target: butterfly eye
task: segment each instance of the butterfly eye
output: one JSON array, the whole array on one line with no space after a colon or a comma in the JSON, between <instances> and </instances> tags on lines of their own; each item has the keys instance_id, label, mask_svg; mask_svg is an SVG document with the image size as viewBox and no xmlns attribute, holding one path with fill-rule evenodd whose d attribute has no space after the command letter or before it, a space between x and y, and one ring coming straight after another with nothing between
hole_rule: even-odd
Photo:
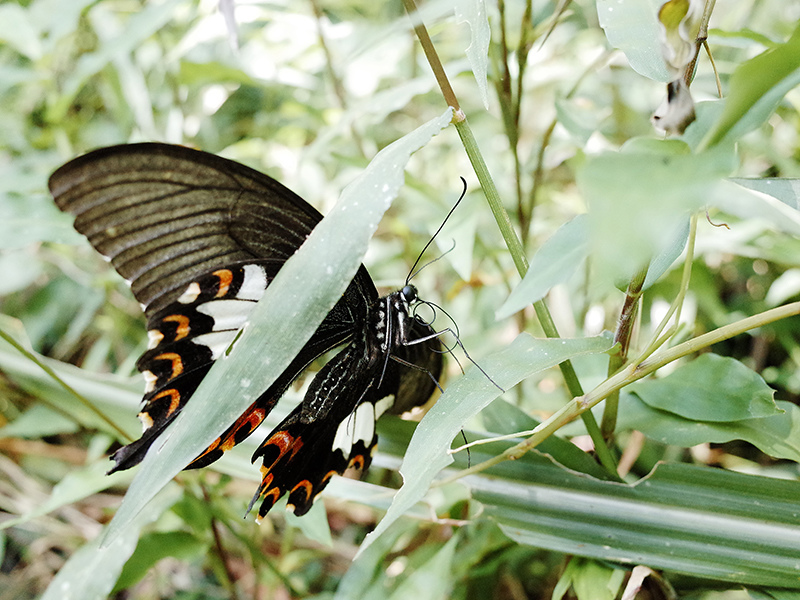
<instances>
[{"instance_id":1,"label":"butterfly eye","mask_svg":"<svg viewBox=\"0 0 800 600\"><path fill-rule=\"evenodd\" d=\"M412 285L406 285L402 288L401 293L406 302L410 304L414 302L418 299L416 287Z\"/></svg>"}]
</instances>

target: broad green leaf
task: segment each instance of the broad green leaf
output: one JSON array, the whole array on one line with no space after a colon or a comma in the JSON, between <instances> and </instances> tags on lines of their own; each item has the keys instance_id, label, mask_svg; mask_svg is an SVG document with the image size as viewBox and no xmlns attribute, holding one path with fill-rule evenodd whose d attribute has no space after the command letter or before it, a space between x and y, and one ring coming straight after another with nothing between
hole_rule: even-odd
<instances>
[{"instance_id":1,"label":"broad green leaf","mask_svg":"<svg viewBox=\"0 0 800 600\"><path fill-rule=\"evenodd\" d=\"M135 550L124 566L112 593L125 589L138 583L150 570L160 560L167 557L173 557L184 560L203 555L207 552L208 544L190 533L182 531L171 531L169 532L155 532L144 535L140 538Z\"/></svg>"},{"instance_id":2,"label":"broad green leaf","mask_svg":"<svg viewBox=\"0 0 800 600\"><path fill-rule=\"evenodd\" d=\"M800 26L799 24L788 41L769 49L739 66L733 73L730 83L730 91L725 101L724 111L708 132L701 143L706 149L720 143L728 134L741 135L751 127L747 120L762 121L774 108L787 91L797 85L800 80Z\"/></svg>"},{"instance_id":3,"label":"broad green leaf","mask_svg":"<svg viewBox=\"0 0 800 600\"><path fill-rule=\"evenodd\" d=\"M795 592L783 589L764 589L758 590L748 589L747 592L753 600L800 600L800 592Z\"/></svg>"},{"instance_id":4,"label":"broad green leaf","mask_svg":"<svg viewBox=\"0 0 800 600\"><path fill-rule=\"evenodd\" d=\"M333 600L386 600L386 591L385 584L380 578L382 571L382 562L399 539L413 530L413 524L408 521L397 521L387 531L368 548L359 554L351 564L348 570L341 580Z\"/></svg>"},{"instance_id":5,"label":"broad green leaf","mask_svg":"<svg viewBox=\"0 0 800 600\"><path fill-rule=\"evenodd\" d=\"M196 85L221 84L224 82L235 83L245 85L253 85L254 81L248 74L240 69L215 61L200 63L196 63L184 60L180 64L180 71L179 73L180 81L188 85Z\"/></svg>"},{"instance_id":6,"label":"broad green leaf","mask_svg":"<svg viewBox=\"0 0 800 600\"><path fill-rule=\"evenodd\" d=\"M135 550L141 529L154 520L165 510L176 501L181 492L177 485L171 485L155 497L150 511L142 512L134 518L128 528L109 543L101 547L102 533L74 553L53 579L40 600L104 600L108 598L127 560Z\"/></svg>"},{"instance_id":7,"label":"broad green leaf","mask_svg":"<svg viewBox=\"0 0 800 600\"><path fill-rule=\"evenodd\" d=\"M489 106L489 94L487 81L488 59L489 47L491 39L491 32L486 11L484 0L458 0L455 4L456 23L468 23L470 30L470 45L465 52L472 69L484 107L488 110Z\"/></svg>"},{"instance_id":8,"label":"broad green leaf","mask_svg":"<svg viewBox=\"0 0 800 600\"><path fill-rule=\"evenodd\" d=\"M618 596L622 586L625 571L594 560L574 558L570 562L570 568L574 567L571 574L572 587L578 600L615 600Z\"/></svg>"},{"instance_id":9,"label":"broad green leaf","mask_svg":"<svg viewBox=\"0 0 800 600\"><path fill-rule=\"evenodd\" d=\"M587 106L584 99L565 98L560 96L556 98L555 103L557 122L566 129L580 146L585 146L592 134L599 128L602 117L607 115L598 114L595 106L591 105Z\"/></svg>"},{"instance_id":10,"label":"broad green leaf","mask_svg":"<svg viewBox=\"0 0 800 600\"><path fill-rule=\"evenodd\" d=\"M599 479L608 479L610 474L589 454L580 449L573 443L558 436L551 436L536 447L539 452L549 455L560 464L574 471L588 474ZM532 430L541 423L534 419L517 407L501 398L497 398L479 414L487 431L494 434L503 435Z\"/></svg>"},{"instance_id":11,"label":"broad green leaf","mask_svg":"<svg viewBox=\"0 0 800 600\"><path fill-rule=\"evenodd\" d=\"M800 294L800 269L789 269L776 278L770 286L764 300L768 307L773 307L782 304L791 298Z\"/></svg>"},{"instance_id":12,"label":"broad green leaf","mask_svg":"<svg viewBox=\"0 0 800 600\"><path fill-rule=\"evenodd\" d=\"M74 366L33 353L21 330L21 324L17 321L0 314L0 330L17 341L57 375L64 383L116 423L134 439L141 429L134 415L141 399L142 381L138 378L134 380L102 374L91 374ZM6 342L0 338L0 369L18 385L34 396L45 399L60 409L61 414L70 416L78 423L90 429L96 429L117 436L118 432L85 404L64 388L40 367Z\"/></svg>"},{"instance_id":13,"label":"broad green leaf","mask_svg":"<svg viewBox=\"0 0 800 600\"><path fill-rule=\"evenodd\" d=\"M301 517L296 516L292 511L286 511L284 517L288 524L300 530L307 538L327 547L333 547L333 543L330 528L324 503L320 502L315 502L308 512Z\"/></svg>"},{"instance_id":14,"label":"broad green leaf","mask_svg":"<svg viewBox=\"0 0 800 600\"><path fill-rule=\"evenodd\" d=\"M670 238L670 242L666 243L661 252L656 255L651 261L647 271L643 288L645 290L652 286L664 273L668 271L683 252L689 237L690 229L690 224L689 219L684 219L682 223L678 225L674 233Z\"/></svg>"},{"instance_id":15,"label":"broad green leaf","mask_svg":"<svg viewBox=\"0 0 800 600\"><path fill-rule=\"evenodd\" d=\"M622 394L619 412L619 430L638 430L650 438L666 444L684 447L690 447L704 443L723 443L739 439L749 442L765 453L776 458L783 458L800 462L800 407L784 401L776 401L777 407L785 412L774 416L727 422L714 422L690 420L672 413L652 408L646 404L635 394Z\"/></svg>"},{"instance_id":16,"label":"broad green leaf","mask_svg":"<svg viewBox=\"0 0 800 600\"><path fill-rule=\"evenodd\" d=\"M78 244L86 243L84 238L77 233L72 226L72 218L58 210L50 197L38 191L32 191L29 180L31 176L41 177L42 173L28 170L15 162L5 166L0 166L0 203L0 249L13 249L48 241L57 243Z\"/></svg>"},{"instance_id":17,"label":"broad green leaf","mask_svg":"<svg viewBox=\"0 0 800 600\"><path fill-rule=\"evenodd\" d=\"M498 321L505 318L543 298L553 286L567 281L583 263L589 251L589 223L586 215L579 215L560 227L539 249L533 257L526 275L497 312Z\"/></svg>"},{"instance_id":18,"label":"broad green leaf","mask_svg":"<svg viewBox=\"0 0 800 600\"><path fill-rule=\"evenodd\" d=\"M765 178L731 178L731 181L743 187L757 191L774 197L795 210L800 210L800 179L794 178Z\"/></svg>"},{"instance_id":19,"label":"broad green leaf","mask_svg":"<svg viewBox=\"0 0 800 600\"><path fill-rule=\"evenodd\" d=\"M131 474L122 472L106 475L110 465L102 461L70 472L59 482L54 486L50 497L42 504L27 514L0 523L0 529L4 529L24 523L37 518L59 508L82 500L110 487L127 484L132 478Z\"/></svg>"},{"instance_id":20,"label":"broad green leaf","mask_svg":"<svg viewBox=\"0 0 800 600\"><path fill-rule=\"evenodd\" d=\"M655 256L675 245L676 233L684 227L688 214L706 204L711 193L733 167L733 155L730 148L718 148L711 152L691 154L684 143L674 140L654 141L627 146L624 152L602 154L589 158L578 173L578 186L589 206L590 252L601 278L626 281Z\"/></svg>"},{"instance_id":21,"label":"broad green leaf","mask_svg":"<svg viewBox=\"0 0 800 600\"><path fill-rule=\"evenodd\" d=\"M468 481L474 496L483 506L485 515L494 519L511 539L531 546L630 565L642 565L714 580L799 589L800 545L797 498L800 493L800 482L745 475L717 469L680 464L659 464L653 473L632 485L597 480L555 468L537 458L534 453L491 469L485 476L470 477ZM486 456L477 448L473 460L478 462Z\"/></svg>"},{"instance_id":22,"label":"broad green leaf","mask_svg":"<svg viewBox=\"0 0 800 600\"><path fill-rule=\"evenodd\" d=\"M395 496L387 513L374 531L368 535L361 547L360 553L409 508L422 498L439 472L453 462L453 457L447 452L452 441L470 417L476 414L502 393L498 386L508 390L527 377L581 354L604 352L611 347L611 340L603 337L576 339L536 339L521 333L507 348L483 360L480 364L492 378L493 382L474 367L463 377L451 384L419 424L410 443L400 470L405 483Z\"/></svg>"},{"instance_id":23,"label":"broad green leaf","mask_svg":"<svg viewBox=\"0 0 800 600\"><path fill-rule=\"evenodd\" d=\"M389 598L393 600L407 600L412 598L416 600L438 600L449 597L455 583L449 575L452 570L451 565L459 538L454 536L424 564L413 572L397 587Z\"/></svg>"},{"instance_id":24,"label":"broad green leaf","mask_svg":"<svg viewBox=\"0 0 800 600\"><path fill-rule=\"evenodd\" d=\"M709 204L742 219L751 220L765 221L776 229L800 237L800 211L781 201L772 195L744 187L730 181L724 181L717 186L709 198Z\"/></svg>"},{"instance_id":25,"label":"broad green leaf","mask_svg":"<svg viewBox=\"0 0 800 600\"><path fill-rule=\"evenodd\" d=\"M664 0L597 0L597 10L599 22L605 33L611 46L623 51L633 69L638 73L656 81L667 82L673 79L667 69L661 53L660 40L660 27L656 13Z\"/></svg>"},{"instance_id":26,"label":"broad green leaf","mask_svg":"<svg viewBox=\"0 0 800 600\"><path fill-rule=\"evenodd\" d=\"M10 423L0 429L0 437L39 438L62 433L74 433L80 428L74 419L69 418L62 413L51 409L42 404L36 404Z\"/></svg>"},{"instance_id":27,"label":"broad green leaf","mask_svg":"<svg viewBox=\"0 0 800 600\"><path fill-rule=\"evenodd\" d=\"M727 422L754 419L781 414L773 399L774 392L764 381L762 377L735 359L710 353L706 353L691 361L682 365L664 378L640 381L630 386L630 390L637 394L645 403L654 408L673 413L688 419L702 421Z\"/></svg>"},{"instance_id":28,"label":"broad green leaf","mask_svg":"<svg viewBox=\"0 0 800 600\"><path fill-rule=\"evenodd\" d=\"M251 404L262 390L266 389L287 366L345 290L362 261L371 236L385 211L402 186L405 165L412 154L449 124L453 111L449 110L379 152L361 176L343 191L340 201L314 230L303 245L279 272L254 310L250 320L229 356L217 360L189 403L169 428L149 450L123 502L108 529L109 542L122 531L160 489L192 460ZM221 396L229 399L224 403L217 401Z\"/></svg>"}]
</instances>

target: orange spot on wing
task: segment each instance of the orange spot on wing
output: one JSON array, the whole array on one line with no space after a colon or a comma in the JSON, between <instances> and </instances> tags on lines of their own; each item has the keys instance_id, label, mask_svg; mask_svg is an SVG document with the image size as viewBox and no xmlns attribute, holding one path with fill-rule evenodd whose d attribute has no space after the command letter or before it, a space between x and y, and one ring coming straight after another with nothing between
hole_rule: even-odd
<instances>
[{"instance_id":1,"label":"orange spot on wing","mask_svg":"<svg viewBox=\"0 0 800 600\"><path fill-rule=\"evenodd\" d=\"M193 462L193 463L197 461L210 453L214 451L219 447L221 442L221 438L218 438L210 444Z\"/></svg>"},{"instance_id":2,"label":"orange spot on wing","mask_svg":"<svg viewBox=\"0 0 800 600\"><path fill-rule=\"evenodd\" d=\"M170 417L180 405L180 393L175 389L167 389L158 393L150 402L154 402L162 398L170 397L170 404L164 417Z\"/></svg>"},{"instance_id":3,"label":"orange spot on wing","mask_svg":"<svg viewBox=\"0 0 800 600\"><path fill-rule=\"evenodd\" d=\"M175 322L177 325L174 341L177 341L186 337L190 331L190 325L189 318L183 315L175 314L163 318L162 322Z\"/></svg>"},{"instance_id":4,"label":"orange spot on wing","mask_svg":"<svg viewBox=\"0 0 800 600\"><path fill-rule=\"evenodd\" d=\"M172 352L168 352L157 355L153 360L164 360L171 361L172 365L172 371L169 378L170 380L182 374L184 370L181 356L179 354Z\"/></svg>"},{"instance_id":5,"label":"orange spot on wing","mask_svg":"<svg viewBox=\"0 0 800 600\"><path fill-rule=\"evenodd\" d=\"M312 483L308 480L303 480L298 483L294 486L290 492L290 496L294 494L297 490L302 489L305 493L305 499L306 501L310 498L313 491L313 487Z\"/></svg>"},{"instance_id":6,"label":"orange spot on wing","mask_svg":"<svg viewBox=\"0 0 800 600\"><path fill-rule=\"evenodd\" d=\"M357 455L351 459L348 465L348 468L355 468L361 470L363 470L365 462L363 455Z\"/></svg>"},{"instance_id":7,"label":"orange spot on wing","mask_svg":"<svg viewBox=\"0 0 800 600\"><path fill-rule=\"evenodd\" d=\"M285 431L279 431L272 435L263 445L273 445L278 448L279 454L269 466L265 465L262 468L262 472L265 468L268 471L280 460L285 456L291 448L293 457L303 446L302 438L296 438L284 430Z\"/></svg>"},{"instance_id":8,"label":"orange spot on wing","mask_svg":"<svg viewBox=\"0 0 800 600\"><path fill-rule=\"evenodd\" d=\"M221 298L227 295L231 284L233 280L233 273L228 269L221 269L212 273L219 279L219 288L214 298Z\"/></svg>"}]
</instances>

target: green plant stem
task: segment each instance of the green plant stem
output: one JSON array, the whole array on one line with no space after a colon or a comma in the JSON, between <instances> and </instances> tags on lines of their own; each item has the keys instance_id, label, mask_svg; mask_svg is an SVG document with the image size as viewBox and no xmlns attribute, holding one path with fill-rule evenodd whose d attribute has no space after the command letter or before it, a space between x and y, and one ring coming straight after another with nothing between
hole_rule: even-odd
<instances>
[{"instance_id":1,"label":"green plant stem","mask_svg":"<svg viewBox=\"0 0 800 600\"><path fill-rule=\"evenodd\" d=\"M645 360L668 340L676 331L680 318L683 304L691 276L697 229L698 215L696 212L690 219L690 230L687 242L686 256L684 262L679 292L671 304L669 309L657 327L648 345L642 353L634 360L634 364L639 364ZM675 322L665 333L661 335L673 315L675 315Z\"/></svg>"},{"instance_id":2,"label":"green plant stem","mask_svg":"<svg viewBox=\"0 0 800 600\"><path fill-rule=\"evenodd\" d=\"M524 276L529 266L522 244L515 231L465 116L461 109L436 51L424 25L418 17L414 0L403 0L404 5L412 20L414 28L445 99L449 106L454 108L454 124L478 179L519 274ZM601 462L611 473L615 473L615 467L612 455L603 440L599 426L590 412L585 412L582 418L595 446L596 453ZM542 329L547 337L556 338L560 337L546 304L541 300L533 304ZM558 365L572 396L581 396L583 391L570 360Z\"/></svg>"},{"instance_id":3,"label":"green plant stem","mask_svg":"<svg viewBox=\"0 0 800 600\"><path fill-rule=\"evenodd\" d=\"M417 12L417 7L414 0L403 0L404 6L412 22L416 34L424 51L447 105L453 107L458 119L459 112L463 116L459 103L452 88L427 30Z\"/></svg>"},{"instance_id":4,"label":"green plant stem","mask_svg":"<svg viewBox=\"0 0 800 600\"><path fill-rule=\"evenodd\" d=\"M0 328L0 338L7 342L25 357L36 365L61 386L65 390L120 435L121 439L130 442L134 440L131 437L91 402L79 393L62 379L53 369L43 362L33 353L29 351ZM73 418L72 414L67 417Z\"/></svg>"},{"instance_id":5,"label":"green plant stem","mask_svg":"<svg viewBox=\"0 0 800 600\"><path fill-rule=\"evenodd\" d=\"M616 330L614 341L619 345L618 351L610 356L607 375L611 377L626 363L633 330L644 283L646 278L648 267L646 266L635 274L628 286L625 299ZM601 431L604 439L610 446L615 431L618 409L619 393L615 392L609 395L604 406L604 410L601 425Z\"/></svg>"},{"instance_id":6,"label":"green plant stem","mask_svg":"<svg viewBox=\"0 0 800 600\"><path fill-rule=\"evenodd\" d=\"M618 392L624 387L649 375L671 362L692 354L747 331L792 316L800 315L800 302L794 302L758 314L727 325L655 354L639 364L631 363L614 375L583 396L576 397L545 421L533 430L529 438L501 454L467 469L458 472L439 483L442 485L472 474L481 472L506 460L515 460L534 448L560 428L613 393Z\"/></svg>"}]
</instances>

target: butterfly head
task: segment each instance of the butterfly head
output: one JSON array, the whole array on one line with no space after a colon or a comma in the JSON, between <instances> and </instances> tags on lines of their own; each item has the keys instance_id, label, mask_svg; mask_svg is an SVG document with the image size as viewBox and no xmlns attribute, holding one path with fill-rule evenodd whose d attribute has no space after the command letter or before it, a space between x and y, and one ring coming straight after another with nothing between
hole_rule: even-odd
<instances>
[{"instance_id":1,"label":"butterfly head","mask_svg":"<svg viewBox=\"0 0 800 600\"><path fill-rule=\"evenodd\" d=\"M404 301L409 305L415 303L418 299L418 293L415 285L407 284L399 291Z\"/></svg>"}]
</instances>

